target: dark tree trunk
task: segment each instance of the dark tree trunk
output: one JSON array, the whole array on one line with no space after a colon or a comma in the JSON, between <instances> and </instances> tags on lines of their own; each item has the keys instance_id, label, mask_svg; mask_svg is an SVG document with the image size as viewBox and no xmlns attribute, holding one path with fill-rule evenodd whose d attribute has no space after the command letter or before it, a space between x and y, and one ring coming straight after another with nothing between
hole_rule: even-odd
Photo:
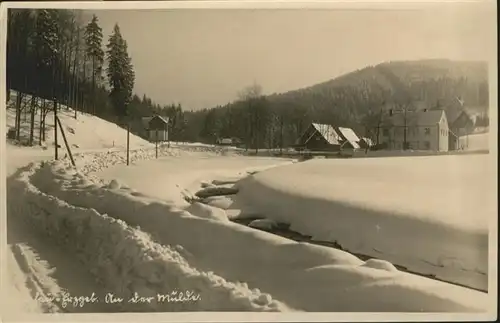
<instances>
[{"instance_id":1,"label":"dark tree trunk","mask_svg":"<svg viewBox=\"0 0 500 323\"><path fill-rule=\"evenodd\" d=\"M92 61L92 105L93 115L96 115L95 96L96 93L95 88L95 59L93 56Z\"/></svg>"},{"instance_id":2,"label":"dark tree trunk","mask_svg":"<svg viewBox=\"0 0 500 323\"><path fill-rule=\"evenodd\" d=\"M35 117L36 109L35 100L35 96L32 96L31 101L31 113L30 128L29 145L31 146L33 145L34 135L34 129Z\"/></svg>"},{"instance_id":3,"label":"dark tree trunk","mask_svg":"<svg viewBox=\"0 0 500 323\"><path fill-rule=\"evenodd\" d=\"M16 122L15 126L16 132L16 140L19 140L20 134L21 114L21 108L22 96L23 94L19 91L17 92L16 105Z\"/></svg>"},{"instance_id":4,"label":"dark tree trunk","mask_svg":"<svg viewBox=\"0 0 500 323\"><path fill-rule=\"evenodd\" d=\"M39 127L39 144L41 147L42 143L42 138L43 128L43 124L44 106L42 101L42 105L40 109Z\"/></svg>"},{"instance_id":5,"label":"dark tree trunk","mask_svg":"<svg viewBox=\"0 0 500 323\"><path fill-rule=\"evenodd\" d=\"M283 118L281 115L280 120L280 154L284 153L283 152L283 127L284 125Z\"/></svg>"},{"instance_id":6,"label":"dark tree trunk","mask_svg":"<svg viewBox=\"0 0 500 323\"><path fill-rule=\"evenodd\" d=\"M88 112L87 109L87 105L85 99L85 92L86 86L85 88L86 76L86 63L84 58L83 67L83 74L82 89L83 87L82 96L82 112Z\"/></svg>"}]
</instances>

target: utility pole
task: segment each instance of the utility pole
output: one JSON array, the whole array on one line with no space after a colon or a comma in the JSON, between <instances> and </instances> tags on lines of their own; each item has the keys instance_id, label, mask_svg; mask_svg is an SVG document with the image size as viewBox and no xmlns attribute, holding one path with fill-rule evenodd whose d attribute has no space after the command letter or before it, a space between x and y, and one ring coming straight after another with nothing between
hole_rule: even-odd
<instances>
[{"instance_id":1,"label":"utility pole","mask_svg":"<svg viewBox=\"0 0 500 323\"><path fill-rule=\"evenodd\" d=\"M376 137L377 143L377 148L379 144L380 130L380 126L382 121L383 113L383 108L381 108L379 115L378 121L377 124L377 135L376 133L377 139Z\"/></svg>"},{"instance_id":2,"label":"utility pole","mask_svg":"<svg viewBox=\"0 0 500 323\"><path fill-rule=\"evenodd\" d=\"M131 121L127 120L127 156L126 154L127 167L129 164L129 151L130 135L130 122Z\"/></svg>"},{"instance_id":3,"label":"utility pole","mask_svg":"<svg viewBox=\"0 0 500 323\"><path fill-rule=\"evenodd\" d=\"M404 135L403 150L407 150L407 106L404 106Z\"/></svg>"},{"instance_id":4,"label":"utility pole","mask_svg":"<svg viewBox=\"0 0 500 323\"><path fill-rule=\"evenodd\" d=\"M155 134L155 144L156 156L156 160L158 157L158 130L156 127Z\"/></svg>"},{"instance_id":5,"label":"utility pole","mask_svg":"<svg viewBox=\"0 0 500 323\"><path fill-rule=\"evenodd\" d=\"M57 126L58 126L57 119L58 121L57 112L57 100L55 97L53 102L54 118L54 136L55 154L55 160L58 160L58 135Z\"/></svg>"}]
</instances>

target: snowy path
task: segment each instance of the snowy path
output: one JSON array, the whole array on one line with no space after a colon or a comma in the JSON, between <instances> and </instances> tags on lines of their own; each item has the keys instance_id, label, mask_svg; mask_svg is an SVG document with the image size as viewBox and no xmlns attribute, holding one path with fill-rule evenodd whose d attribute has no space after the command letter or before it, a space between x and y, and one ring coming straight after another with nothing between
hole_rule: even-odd
<instances>
[{"instance_id":1,"label":"snowy path","mask_svg":"<svg viewBox=\"0 0 500 323\"><path fill-rule=\"evenodd\" d=\"M15 264L9 263L9 268L16 271L8 273L13 276L21 276L25 278L25 285L29 290L31 298L36 301L31 303L40 304L42 312L69 312L73 313L108 312L112 309L110 304L97 303L80 306L68 300L66 304L62 299L51 302L43 302L51 297L59 297L66 292L71 296L90 296L95 293L103 298L106 292L102 287L98 285L89 271L82 267L78 259L68 250L40 235L39 231L33 230L27 223L22 223L14 216L8 217L8 244L11 254L9 262L15 261ZM14 268L17 264L18 268Z\"/></svg>"},{"instance_id":2,"label":"snowy path","mask_svg":"<svg viewBox=\"0 0 500 323\"><path fill-rule=\"evenodd\" d=\"M6 253L9 282L6 284L8 289L12 290L12 297L9 297L9 314L14 315L25 312L41 313L46 312L90 312L109 311L110 306L88 305L83 307L75 306L70 301L63 305L63 301L44 302L44 300L52 296L59 295L66 292L71 296L89 296L94 292L99 293L102 289L95 281L94 277L80 265L77 259L60 245L52 242L23 220L22 215L14 210L7 210L7 248ZM38 149L21 149L7 145L7 208L11 203L12 199L19 199L19 196L11 196L9 192L13 193L11 185L12 179L16 177L18 169L32 162L53 159L53 151L46 151Z\"/></svg>"},{"instance_id":3,"label":"snowy path","mask_svg":"<svg viewBox=\"0 0 500 323\"><path fill-rule=\"evenodd\" d=\"M10 177L8 188L9 193L16 197L8 204L9 224L9 243L12 247L10 268L19 270L10 273L11 277L27 277L32 282L27 294L32 294L59 295L66 289L71 295L90 296L94 291L99 299L98 303L83 306L72 311L99 312L113 312L118 310L137 311L217 310L238 311L282 311L291 309L258 290L249 290L248 286L229 282L209 272L201 272L187 264L177 249L159 245L149 239L148 235L139 230L93 210L93 206L83 208L71 203L71 199L60 199L61 195L49 189L55 187L64 188L58 184L71 178L72 168L66 161L45 164L67 165L55 173L46 171L52 167L38 164L22 168ZM166 296L166 301L143 304L130 304L124 303L123 307L102 303L104 293L110 291L127 299L133 295L133 291L139 292L141 296L156 297L156 292ZM106 156L111 164L121 160L116 154L106 154L97 156ZM79 156L79 161L99 162L99 158L88 156ZM86 183L84 174L76 177L77 183ZM45 309L41 311L61 311L60 308ZM202 297L198 298L196 292L201 292ZM99 163L89 168L99 168ZM100 283L94 283L97 276Z\"/></svg>"}]
</instances>

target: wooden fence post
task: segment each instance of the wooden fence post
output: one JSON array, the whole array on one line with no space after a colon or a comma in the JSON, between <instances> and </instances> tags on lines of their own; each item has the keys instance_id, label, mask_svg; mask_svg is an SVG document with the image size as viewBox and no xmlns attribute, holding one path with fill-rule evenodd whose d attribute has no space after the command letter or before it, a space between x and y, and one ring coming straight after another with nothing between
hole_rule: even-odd
<instances>
[{"instance_id":1,"label":"wooden fence post","mask_svg":"<svg viewBox=\"0 0 500 323\"><path fill-rule=\"evenodd\" d=\"M75 168L76 165L73 158L70 147L68 143L67 139L65 135L65 133L59 118L57 116L56 121L57 119L57 123L61 131L65 145L69 155L72 164Z\"/></svg>"}]
</instances>

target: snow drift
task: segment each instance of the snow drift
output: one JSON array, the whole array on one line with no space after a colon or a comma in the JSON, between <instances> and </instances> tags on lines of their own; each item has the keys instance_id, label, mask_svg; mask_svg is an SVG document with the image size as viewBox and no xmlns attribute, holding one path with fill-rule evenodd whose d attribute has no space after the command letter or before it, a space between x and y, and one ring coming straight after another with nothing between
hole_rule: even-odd
<instances>
[{"instance_id":1,"label":"snow drift","mask_svg":"<svg viewBox=\"0 0 500 323\"><path fill-rule=\"evenodd\" d=\"M81 221L93 222L88 218L102 218L100 227L120 227L125 241L135 241L133 247L123 247L117 243L116 234L110 235L113 253L117 264L123 263L128 250L142 250L146 244L167 259L175 258L179 254L191 266L203 272L213 272L228 280L244 282L240 286L246 293L242 299L255 299L251 304L242 305L230 297L235 308L274 310L288 307L308 311L351 311L452 312L485 311L487 304L487 294L397 271L391 264L384 262L363 261L345 251L295 242L236 224L215 218L199 217L161 201L134 195L126 188L110 188L107 183L71 171L66 161L57 163L47 163L39 168L33 168L30 182L57 201L64 200L75 208L87 214ZM63 223L67 225L67 215L56 216L42 222L55 223L48 233L56 234ZM90 229L86 234L95 240L104 238L105 234L96 228L95 234ZM191 285L186 273L180 270L180 282L187 281L184 286L194 289L197 285ZM177 253L159 246L152 248L157 244L177 246ZM105 276L112 281L124 273L113 272ZM140 275L132 270L124 279L129 279ZM140 261L128 260L140 268L144 258ZM100 266L104 270L112 265L108 262ZM147 232L155 242L151 242L142 232ZM286 306L274 301L272 296L284 302ZM75 233L84 241L92 241ZM213 291L207 288L206 293L210 296ZM121 286L132 286L123 281ZM92 252L100 254L94 246ZM171 260L174 265L182 262ZM248 297L249 292L257 298ZM168 275L162 270L159 275ZM118 220L102 215L107 214Z\"/></svg>"},{"instance_id":2,"label":"snow drift","mask_svg":"<svg viewBox=\"0 0 500 323\"><path fill-rule=\"evenodd\" d=\"M423 274L434 274L439 278L486 290L488 279L488 236L489 220L495 213L495 195L483 187L489 182L487 155L463 156L422 157L417 159L399 158L340 160L314 160L262 172L246 179L238 184L239 192L230 208L240 208L248 214L258 214L278 222L290 224L292 230L312 236L314 240L337 242L348 251L383 259Z\"/></svg>"},{"instance_id":3,"label":"snow drift","mask_svg":"<svg viewBox=\"0 0 500 323\"><path fill-rule=\"evenodd\" d=\"M48 162L43 165L33 164L19 171L17 175L9 180L9 195L8 212L24 218L26 222L67 248L70 253L75 255L85 267L89 269L102 284L121 297L129 298L136 292L143 296L154 296L158 293L166 295L173 299L182 292L200 296L194 302L154 302L135 306L129 303L123 303L123 310L130 311L214 310L229 311L280 311L289 309L268 295L255 290L250 290L241 284L229 282L213 273L200 271L191 266L177 250L183 251L182 247L167 247L152 241L148 234L129 226L123 221L98 212L94 209L71 204L55 196L41 191L34 184L43 177L43 183L52 181L43 170L51 169ZM66 173L64 168L60 168L54 184Z\"/></svg>"}]
</instances>

